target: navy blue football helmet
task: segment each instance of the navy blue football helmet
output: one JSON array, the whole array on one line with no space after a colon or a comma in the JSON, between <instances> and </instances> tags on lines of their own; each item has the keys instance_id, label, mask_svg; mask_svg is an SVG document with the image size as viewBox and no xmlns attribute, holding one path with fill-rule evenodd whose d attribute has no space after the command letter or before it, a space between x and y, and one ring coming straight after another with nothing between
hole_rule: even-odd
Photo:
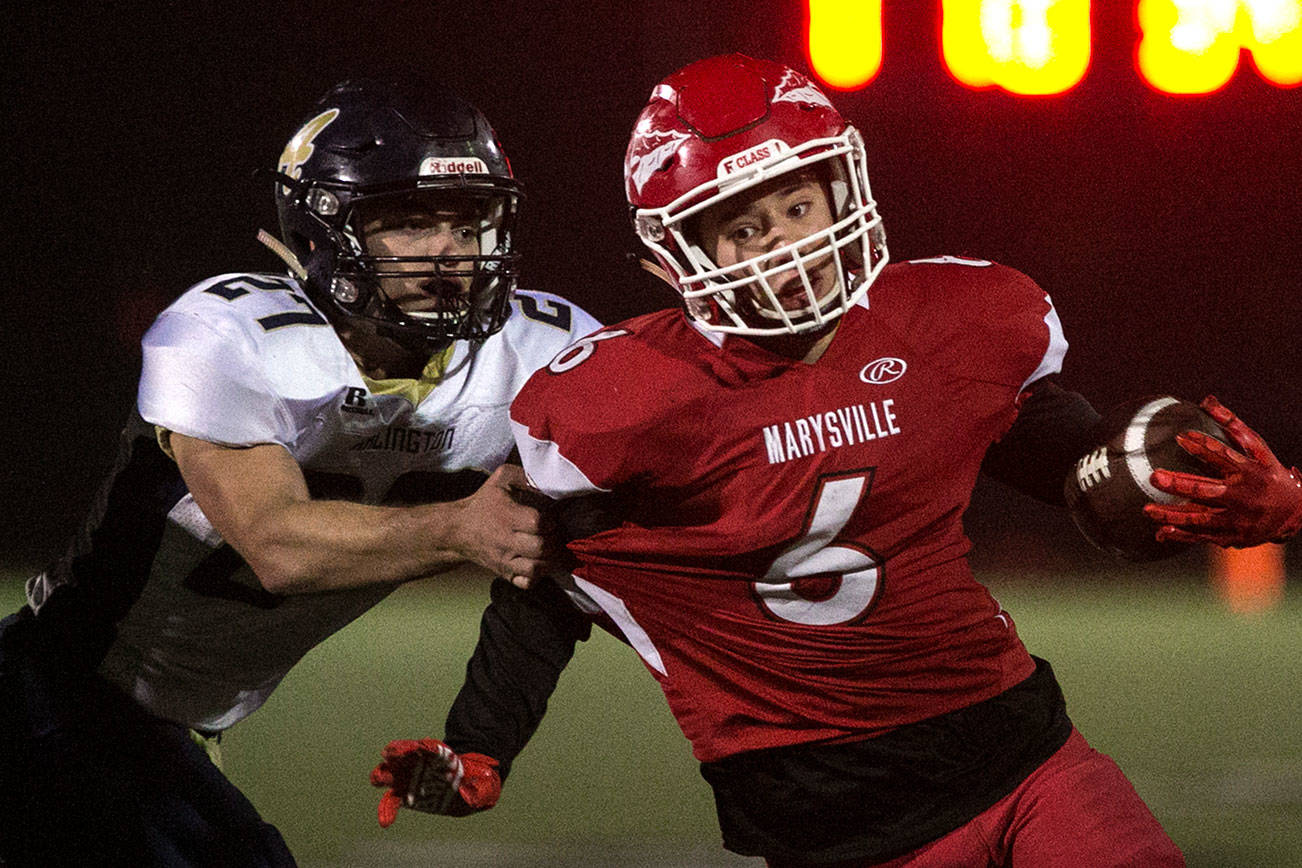
<instances>
[{"instance_id":1,"label":"navy blue football helmet","mask_svg":"<svg viewBox=\"0 0 1302 868\"><path fill-rule=\"evenodd\" d=\"M474 106L440 88L417 89L388 82L357 80L338 83L319 100L284 149L275 175L277 207L283 240L303 268L308 296L335 321L365 319L381 334L415 350L437 350L456 340L481 341L503 327L518 274L518 255L513 244L522 192L490 123ZM474 215L479 234L476 256L390 256L368 251L363 228L375 215L405 210L415 215L453 210ZM384 292L385 280L419 280L437 304L433 310L405 311Z\"/></svg>"}]
</instances>

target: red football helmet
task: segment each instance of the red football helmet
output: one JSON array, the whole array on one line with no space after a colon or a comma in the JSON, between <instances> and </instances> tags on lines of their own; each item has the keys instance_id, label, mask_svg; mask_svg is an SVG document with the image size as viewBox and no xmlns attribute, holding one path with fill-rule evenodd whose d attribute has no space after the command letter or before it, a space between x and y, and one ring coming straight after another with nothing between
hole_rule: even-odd
<instances>
[{"instance_id":1,"label":"red football helmet","mask_svg":"<svg viewBox=\"0 0 1302 868\"><path fill-rule=\"evenodd\" d=\"M870 191L862 139L807 77L779 64L734 54L704 59L679 70L655 87L634 128L625 159L626 192L633 211L635 231L673 278L685 301L687 314L707 330L758 336L802 332L822 327L859 302L888 260L884 231ZM693 218L722 201L786 173L810 169L817 169L832 198L832 226L750 259L720 268L692 234ZM831 255L836 265L836 286L817 297L804 265ZM773 287L790 282L794 275L802 281L809 303L799 311L785 309ZM743 310L736 303L744 294L749 301Z\"/></svg>"}]
</instances>

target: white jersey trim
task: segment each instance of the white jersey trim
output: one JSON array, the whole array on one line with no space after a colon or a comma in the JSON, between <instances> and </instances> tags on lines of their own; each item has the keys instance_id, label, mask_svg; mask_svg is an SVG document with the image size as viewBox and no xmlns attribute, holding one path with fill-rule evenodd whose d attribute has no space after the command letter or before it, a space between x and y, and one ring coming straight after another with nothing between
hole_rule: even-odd
<instances>
[{"instance_id":1,"label":"white jersey trim","mask_svg":"<svg viewBox=\"0 0 1302 868\"><path fill-rule=\"evenodd\" d=\"M1044 317L1044 321L1049 331L1049 342L1039 366L1022 384L1022 390L1031 383L1044 377L1061 371L1068 345L1058 315L1050 297L1046 294L1045 299L1050 307Z\"/></svg>"},{"instance_id":2,"label":"white jersey trim","mask_svg":"<svg viewBox=\"0 0 1302 868\"><path fill-rule=\"evenodd\" d=\"M595 485L582 471L560 452L559 446L554 442L533 437L526 426L512 418L510 422L521 457L527 478L539 491L554 499L560 499L593 493L608 493L611 489L605 489Z\"/></svg>"},{"instance_id":3,"label":"white jersey trim","mask_svg":"<svg viewBox=\"0 0 1302 868\"><path fill-rule=\"evenodd\" d=\"M625 604L620 598L598 586L574 574L573 580L578 588L596 602L619 628L629 643L648 665L663 676L667 676L666 667L660 654L654 643L644 629L635 620Z\"/></svg>"}]
</instances>

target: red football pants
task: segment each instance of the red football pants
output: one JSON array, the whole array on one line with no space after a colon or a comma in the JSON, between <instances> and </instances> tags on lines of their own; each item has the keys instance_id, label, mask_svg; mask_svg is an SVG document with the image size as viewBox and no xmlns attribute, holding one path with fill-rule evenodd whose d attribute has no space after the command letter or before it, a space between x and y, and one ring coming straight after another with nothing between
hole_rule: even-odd
<instances>
[{"instance_id":1,"label":"red football pants","mask_svg":"<svg viewBox=\"0 0 1302 868\"><path fill-rule=\"evenodd\" d=\"M1162 868L1186 865L1182 855L1112 758L1093 749L1074 728L1067 742L1007 796L960 828L906 855L881 864L850 860L819 868L928 868L1105 868L1128 866L1139 868Z\"/></svg>"}]
</instances>

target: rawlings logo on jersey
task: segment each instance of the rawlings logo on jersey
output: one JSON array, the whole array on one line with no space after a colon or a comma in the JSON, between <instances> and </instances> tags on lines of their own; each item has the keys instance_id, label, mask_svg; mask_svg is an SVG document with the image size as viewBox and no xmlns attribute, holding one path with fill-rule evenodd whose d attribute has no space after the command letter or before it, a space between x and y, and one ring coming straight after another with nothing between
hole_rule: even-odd
<instances>
[{"instance_id":1,"label":"rawlings logo on jersey","mask_svg":"<svg viewBox=\"0 0 1302 868\"><path fill-rule=\"evenodd\" d=\"M780 463L826 451L831 448L854 445L902 433L893 408L894 400L888 399L883 401L857 404L768 426L762 432L769 464Z\"/></svg>"},{"instance_id":2,"label":"rawlings logo on jersey","mask_svg":"<svg viewBox=\"0 0 1302 868\"><path fill-rule=\"evenodd\" d=\"M302 165L309 160L314 151L314 140L323 130L339 116L340 112L339 108L332 108L311 119L291 138L282 154L278 165L279 171L296 179L300 177Z\"/></svg>"},{"instance_id":3,"label":"rawlings logo on jersey","mask_svg":"<svg viewBox=\"0 0 1302 868\"><path fill-rule=\"evenodd\" d=\"M882 385L894 382L902 377L907 369L907 364L904 360L894 357L883 357L870 362L861 369L859 377L863 382L875 385Z\"/></svg>"}]
</instances>

